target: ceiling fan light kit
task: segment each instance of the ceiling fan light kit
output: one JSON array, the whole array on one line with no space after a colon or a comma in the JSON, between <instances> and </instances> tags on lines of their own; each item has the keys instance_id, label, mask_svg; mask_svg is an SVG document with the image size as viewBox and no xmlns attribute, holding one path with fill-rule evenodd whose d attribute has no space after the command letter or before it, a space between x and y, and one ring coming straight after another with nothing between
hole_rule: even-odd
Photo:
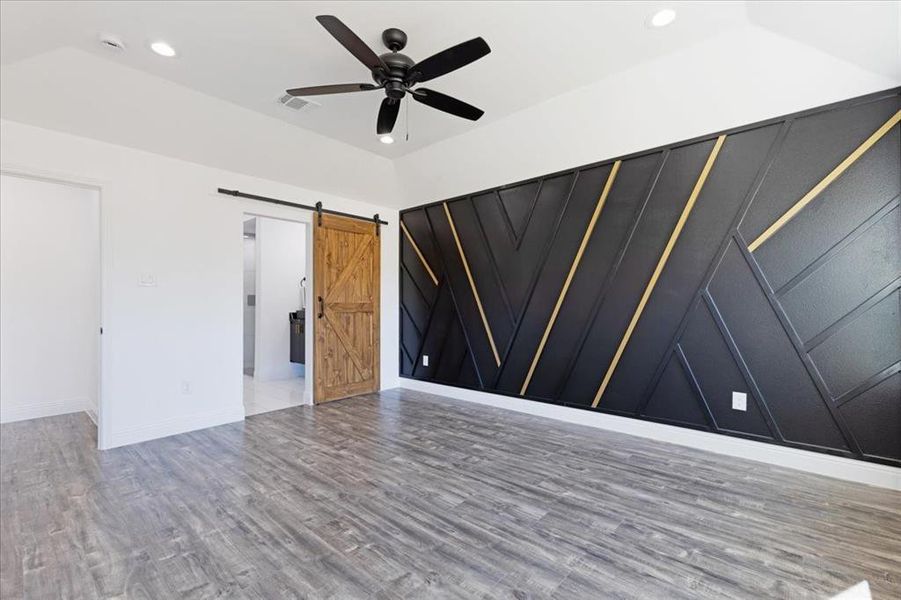
<instances>
[{"instance_id":1,"label":"ceiling fan light kit","mask_svg":"<svg viewBox=\"0 0 901 600\"><path fill-rule=\"evenodd\" d=\"M476 121L485 113L476 107L455 98L430 89L414 87L419 84L434 79L463 67L490 53L489 45L480 37L459 44L418 62L401 53L407 42L407 34L398 28L387 28L382 34L382 41L389 51L378 55L337 17L329 15L320 15L315 18L333 37L370 70L374 84L363 83L314 86L286 90L287 94L294 96L304 96L382 90L386 93L377 116L376 132L385 144L393 129L400 109L401 101L409 94L415 100L430 107L458 117Z\"/></svg>"}]
</instances>

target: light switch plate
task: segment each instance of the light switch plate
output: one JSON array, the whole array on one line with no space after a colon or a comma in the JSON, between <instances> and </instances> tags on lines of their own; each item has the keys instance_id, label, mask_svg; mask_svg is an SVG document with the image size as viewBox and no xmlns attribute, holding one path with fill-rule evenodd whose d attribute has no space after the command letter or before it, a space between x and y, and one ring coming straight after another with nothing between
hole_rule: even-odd
<instances>
[{"instance_id":1,"label":"light switch plate","mask_svg":"<svg viewBox=\"0 0 901 600\"><path fill-rule=\"evenodd\" d=\"M747 410L747 394L743 392L732 391L732 407L734 410L745 411Z\"/></svg>"},{"instance_id":2,"label":"light switch plate","mask_svg":"<svg viewBox=\"0 0 901 600\"><path fill-rule=\"evenodd\" d=\"M429 365L429 356L427 355L422 355L422 364L424 367L428 367Z\"/></svg>"}]
</instances>

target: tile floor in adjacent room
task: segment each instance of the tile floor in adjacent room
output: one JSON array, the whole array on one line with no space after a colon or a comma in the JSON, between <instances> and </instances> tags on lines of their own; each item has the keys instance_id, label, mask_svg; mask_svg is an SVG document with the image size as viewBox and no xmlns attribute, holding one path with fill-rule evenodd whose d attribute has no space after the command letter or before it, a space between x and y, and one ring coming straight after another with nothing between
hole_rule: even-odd
<instances>
[{"instance_id":1,"label":"tile floor in adjacent room","mask_svg":"<svg viewBox=\"0 0 901 600\"><path fill-rule=\"evenodd\" d=\"M260 381L251 376L245 374L243 381L243 400L245 408L245 415L249 416L292 407L304 404L305 381L303 377L285 380L267 381Z\"/></svg>"},{"instance_id":2,"label":"tile floor in adjacent room","mask_svg":"<svg viewBox=\"0 0 901 600\"><path fill-rule=\"evenodd\" d=\"M507 598L596 599L763 598L824 599L866 578L877 600L901 598L901 492L865 486L653 441L405 390L393 390L314 406L300 406L248 417L245 421L102 452L96 450L95 428L84 413L6 424L0 430L0 598L379 598Z\"/></svg>"}]
</instances>

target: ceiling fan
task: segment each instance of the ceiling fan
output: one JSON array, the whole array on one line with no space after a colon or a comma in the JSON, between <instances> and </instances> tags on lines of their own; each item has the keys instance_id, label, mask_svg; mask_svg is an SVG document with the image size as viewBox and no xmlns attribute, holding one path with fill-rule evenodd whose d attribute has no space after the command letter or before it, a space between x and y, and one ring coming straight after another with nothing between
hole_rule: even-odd
<instances>
[{"instance_id":1,"label":"ceiling fan","mask_svg":"<svg viewBox=\"0 0 901 600\"><path fill-rule=\"evenodd\" d=\"M291 96L306 96L368 91L384 88L386 97L382 101L377 120L377 134L382 135L391 133L398 115L401 101L408 93L417 101L428 106L455 116L475 121L483 115L483 111L463 101L427 88L414 88L417 84L432 80L476 61L491 52L488 44L480 37L459 44L418 62L401 53L407 42L407 35L398 28L385 29L381 39L389 51L379 56L336 16L320 15L315 18L332 36L369 69L375 84L363 83L314 86L285 90Z\"/></svg>"}]
</instances>

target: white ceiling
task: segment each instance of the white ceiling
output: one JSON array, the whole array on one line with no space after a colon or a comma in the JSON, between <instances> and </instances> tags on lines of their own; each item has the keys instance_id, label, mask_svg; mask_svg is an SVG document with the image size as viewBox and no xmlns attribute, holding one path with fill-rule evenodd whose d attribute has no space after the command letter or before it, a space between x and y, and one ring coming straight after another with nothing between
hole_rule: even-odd
<instances>
[{"instance_id":1,"label":"white ceiling","mask_svg":"<svg viewBox=\"0 0 901 600\"><path fill-rule=\"evenodd\" d=\"M881 75L897 77L901 74L901 2L884 0L880 1L773 2L764 0L746 3L750 22Z\"/></svg>"},{"instance_id":2,"label":"white ceiling","mask_svg":"<svg viewBox=\"0 0 901 600\"><path fill-rule=\"evenodd\" d=\"M845 98L844 79L863 93L901 83L901 2L218 2L0 2L0 117L352 198L392 206L408 205L412 179L464 181L452 166L500 161L527 166L527 155L546 151L553 136L561 137L556 148L569 147L586 126L607 127L605 118L628 120L627 107L657 102L690 108L705 89L696 79L714 83L728 74L729 90L743 97L724 100L768 107L794 106L789 100L804 97L797 85L815 97ZM367 71L313 20L316 14L336 14L379 52L381 30L395 25L409 33L407 52L415 61L480 34L492 46L490 56L427 85L483 108L487 114L476 124L412 103L409 138L386 147L373 133L380 92L316 97L321 106L310 112L292 112L275 102L286 87L367 81ZM590 89L603 91L602 98L620 107L615 116L573 111L573 98ZM665 5L679 13L674 24L658 31L645 26L646 18ZM553 151L566 166L608 157L596 143L577 156ZM150 40L165 39L179 51L178 59L165 59L148 51ZM100 32L116 34L129 46L117 54L98 44ZM778 88L744 89L737 81L753 86L765 80L785 82ZM819 79L800 71L829 64ZM517 139L515 147L502 150L497 138ZM405 133L403 112L396 133ZM612 137L609 127L594 136ZM760 77L771 70L779 77ZM774 115L767 107L761 118Z\"/></svg>"},{"instance_id":3,"label":"white ceiling","mask_svg":"<svg viewBox=\"0 0 901 600\"><path fill-rule=\"evenodd\" d=\"M678 3L678 18L672 26L658 30L645 27L645 20L665 3L649 2L32 2L3 2L0 59L6 65L63 46L72 46L267 115L387 157L399 156L461 133L653 58L687 46L747 22L743 3ZM416 61L477 35L486 38L493 52L476 63L428 84L431 88L453 95L487 111L479 123L458 119L413 102L404 103L409 107L409 139L389 146L377 142L375 120L382 92L315 97L320 106L309 112L294 112L275 103L285 88L319 84L370 81L368 72L314 20L317 14L336 14L378 52L386 51L379 40L383 28L400 27L410 36L405 52ZM180 54L175 60L158 57L146 47L152 39L166 39ZM97 43L100 32L116 34L127 44L127 51L118 54ZM403 111L395 132L402 138L406 131Z\"/></svg>"}]
</instances>

